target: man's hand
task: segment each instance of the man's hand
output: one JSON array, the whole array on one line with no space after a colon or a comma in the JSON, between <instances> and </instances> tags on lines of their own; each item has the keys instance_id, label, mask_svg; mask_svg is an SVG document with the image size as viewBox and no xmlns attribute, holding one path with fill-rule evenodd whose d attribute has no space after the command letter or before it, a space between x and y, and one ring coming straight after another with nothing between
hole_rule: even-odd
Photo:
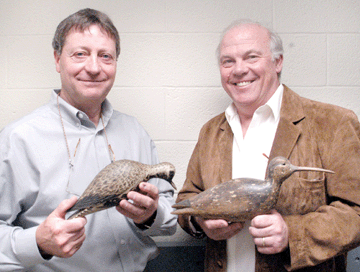
<instances>
[{"instance_id":1,"label":"man's hand","mask_svg":"<svg viewBox=\"0 0 360 272\"><path fill-rule=\"evenodd\" d=\"M222 219L212 219L206 220L200 217L196 217L194 218L199 225L208 237L214 240L223 240L228 239L232 237L242 230L243 226L243 223L233 223L229 224L229 223Z\"/></svg>"},{"instance_id":2,"label":"man's hand","mask_svg":"<svg viewBox=\"0 0 360 272\"><path fill-rule=\"evenodd\" d=\"M84 217L68 220L65 219L66 211L76 203L77 197L74 196L70 199L63 200L59 205L46 219L46 220L39 225L36 231L36 242L41 252L50 255L65 258L71 257L82 245L85 239L85 226L87 221Z\"/></svg>"},{"instance_id":3,"label":"man's hand","mask_svg":"<svg viewBox=\"0 0 360 272\"><path fill-rule=\"evenodd\" d=\"M279 253L285 250L288 246L289 240L288 233L288 228L283 218L276 210L272 210L271 214L265 215L260 215L255 217L251 222L251 226L249 227L249 231L253 238L255 244L259 252L265 254L274 254Z\"/></svg>"},{"instance_id":4,"label":"man's hand","mask_svg":"<svg viewBox=\"0 0 360 272\"><path fill-rule=\"evenodd\" d=\"M136 224L140 224L144 223L154 214L158 207L159 193L158 189L155 185L145 182L141 182L139 185L140 192L131 191L127 195L128 200L121 200L119 204L116 208L120 213L127 217L132 219Z\"/></svg>"}]
</instances>

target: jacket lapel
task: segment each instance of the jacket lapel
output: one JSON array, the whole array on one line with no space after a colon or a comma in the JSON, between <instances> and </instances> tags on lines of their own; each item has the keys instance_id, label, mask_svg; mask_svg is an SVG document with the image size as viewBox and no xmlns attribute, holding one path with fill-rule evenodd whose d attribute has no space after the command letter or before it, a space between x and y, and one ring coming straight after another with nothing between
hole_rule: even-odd
<instances>
[{"instance_id":1,"label":"jacket lapel","mask_svg":"<svg viewBox=\"0 0 360 272\"><path fill-rule=\"evenodd\" d=\"M219 138L220 166L219 164L220 177L221 183L225 182L231 179L232 177L232 158L233 138L233 134L230 126L226 120L225 114L224 113L224 118L222 124L220 125Z\"/></svg>"},{"instance_id":2,"label":"jacket lapel","mask_svg":"<svg viewBox=\"0 0 360 272\"><path fill-rule=\"evenodd\" d=\"M299 126L297 126L305 117L299 96L284 85L284 89L282 103L280 113L280 118L277 130L270 155L269 161L277 156L282 156L288 159L298 139L301 134L301 130Z\"/></svg>"}]
</instances>

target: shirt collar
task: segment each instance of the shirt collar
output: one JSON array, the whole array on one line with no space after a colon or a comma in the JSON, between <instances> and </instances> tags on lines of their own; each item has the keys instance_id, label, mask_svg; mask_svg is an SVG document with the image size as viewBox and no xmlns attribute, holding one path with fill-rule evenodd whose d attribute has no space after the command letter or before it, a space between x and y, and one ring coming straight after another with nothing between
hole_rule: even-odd
<instances>
[{"instance_id":1,"label":"shirt collar","mask_svg":"<svg viewBox=\"0 0 360 272\"><path fill-rule=\"evenodd\" d=\"M269 108L271 111L274 117L275 122L279 122L278 121L280 117L280 111L283 93L283 89L284 89L282 84L281 83L275 92L269 100L262 106L257 109L254 114L261 114L261 113L264 109ZM229 123L230 123L236 119L239 119L237 110L234 103L231 103L225 111L225 115L228 122Z\"/></svg>"},{"instance_id":2,"label":"shirt collar","mask_svg":"<svg viewBox=\"0 0 360 272\"><path fill-rule=\"evenodd\" d=\"M60 97L58 95L61 89L56 89L52 92L50 102L51 100L52 110L59 116L59 110L57 104L57 100L58 98L61 113L61 117L68 122L75 126L79 126L79 124L88 127L94 127L94 125L83 111L79 110L68 103ZM102 105L102 113L104 121L105 126L106 126L113 113L113 109L111 103L106 98ZM100 127L102 128L102 123Z\"/></svg>"},{"instance_id":3,"label":"shirt collar","mask_svg":"<svg viewBox=\"0 0 360 272\"><path fill-rule=\"evenodd\" d=\"M269 106L272 111L274 118L276 122L279 120L280 116L280 111L282 99L283 93L283 89L284 89L282 84L281 83L273 95L268 101L268 102L265 104Z\"/></svg>"}]
</instances>

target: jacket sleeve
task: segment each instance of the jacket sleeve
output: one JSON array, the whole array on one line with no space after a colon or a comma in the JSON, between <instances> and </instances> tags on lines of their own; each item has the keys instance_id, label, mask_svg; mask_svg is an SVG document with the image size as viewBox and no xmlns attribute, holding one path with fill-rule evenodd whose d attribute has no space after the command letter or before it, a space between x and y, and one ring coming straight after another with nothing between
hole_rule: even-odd
<instances>
[{"instance_id":1,"label":"jacket sleeve","mask_svg":"<svg viewBox=\"0 0 360 272\"><path fill-rule=\"evenodd\" d=\"M221 164L219 162L220 155L218 146L222 138L215 132L219 130L216 121L211 120L203 126L200 132L197 143L195 147L189 162L186 175L186 179L178 195L176 202L179 202L183 200L188 199L212 187L221 182ZM192 216L183 215L179 215L178 223L187 233L196 238L202 238L206 235L193 218ZM213 125L214 121L216 125Z\"/></svg>"},{"instance_id":2,"label":"jacket sleeve","mask_svg":"<svg viewBox=\"0 0 360 272\"><path fill-rule=\"evenodd\" d=\"M289 245L291 258L291 262L287 269L294 270L303 267L315 265L344 253L360 245L360 130L359 123L354 113L346 111L342 118L338 123L336 128L319 134L319 151L324 168L335 171L335 175L327 175L326 184L326 195L327 205L320 206L316 211L305 214L283 216L290 230L289 237Z\"/></svg>"},{"instance_id":3,"label":"jacket sleeve","mask_svg":"<svg viewBox=\"0 0 360 272\"><path fill-rule=\"evenodd\" d=\"M201 129L196 146L190 159L187 170L186 179L182 188L179 193L176 201L179 202L183 200L188 199L214 186L231 179L232 169L232 151L233 135L231 129L226 120L225 114L222 113L207 122ZM179 216L179 223L182 228L191 235L197 238L202 238L205 234L190 216Z\"/></svg>"},{"instance_id":4,"label":"jacket sleeve","mask_svg":"<svg viewBox=\"0 0 360 272\"><path fill-rule=\"evenodd\" d=\"M202 183L200 172L199 163L199 148L200 143L198 142L196 145L192 155L189 162L185 182L182 188L179 192L177 197L176 202L179 202L183 200L188 199L198 194L204 190ZM196 223L195 226L191 216L185 215L179 215L178 221L180 226L189 234L194 237L199 238L204 237L204 233L201 229Z\"/></svg>"}]
</instances>

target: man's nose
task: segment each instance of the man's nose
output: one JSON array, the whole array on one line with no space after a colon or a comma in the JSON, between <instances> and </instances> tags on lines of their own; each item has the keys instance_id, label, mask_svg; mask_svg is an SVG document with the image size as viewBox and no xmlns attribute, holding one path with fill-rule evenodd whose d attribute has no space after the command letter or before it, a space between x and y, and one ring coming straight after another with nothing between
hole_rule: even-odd
<instances>
[{"instance_id":1,"label":"man's nose","mask_svg":"<svg viewBox=\"0 0 360 272\"><path fill-rule=\"evenodd\" d=\"M245 61L241 60L237 60L235 63L232 73L236 76L240 76L247 73L249 69L248 66Z\"/></svg>"},{"instance_id":2,"label":"man's nose","mask_svg":"<svg viewBox=\"0 0 360 272\"><path fill-rule=\"evenodd\" d=\"M97 56L90 56L87 60L87 62L85 67L86 71L92 74L98 74L101 70L101 65Z\"/></svg>"}]
</instances>

